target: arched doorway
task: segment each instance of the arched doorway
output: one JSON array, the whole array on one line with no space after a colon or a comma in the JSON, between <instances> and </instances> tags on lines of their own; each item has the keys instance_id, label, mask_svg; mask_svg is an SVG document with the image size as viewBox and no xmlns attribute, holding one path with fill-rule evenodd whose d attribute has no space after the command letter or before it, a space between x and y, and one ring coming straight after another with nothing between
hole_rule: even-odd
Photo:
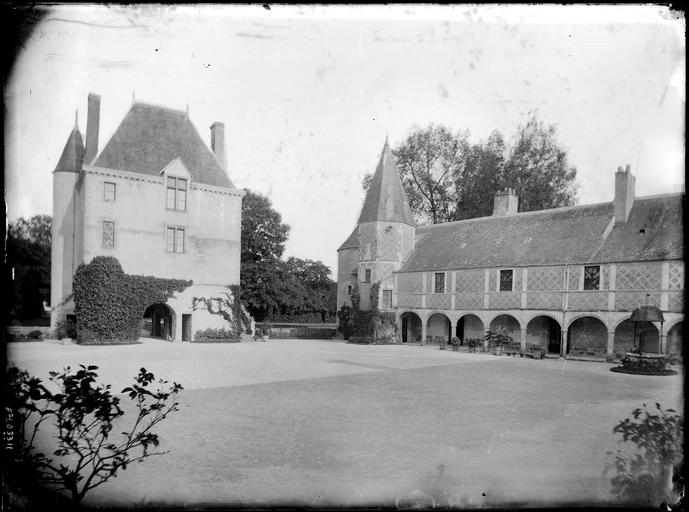
<instances>
[{"instance_id":1,"label":"arched doorway","mask_svg":"<svg viewBox=\"0 0 689 512\"><path fill-rule=\"evenodd\" d=\"M566 353L575 355L599 357L605 357L607 353L607 330L606 326L600 319L590 316L585 316L575 319L569 326Z\"/></svg>"},{"instance_id":2,"label":"arched doorway","mask_svg":"<svg viewBox=\"0 0 689 512\"><path fill-rule=\"evenodd\" d=\"M682 334L683 322L679 322L672 326L667 333L666 342L666 353L669 354L682 357L683 359L683 339Z\"/></svg>"},{"instance_id":3,"label":"arched doorway","mask_svg":"<svg viewBox=\"0 0 689 512\"><path fill-rule=\"evenodd\" d=\"M615 330L614 337L614 354L617 359L624 359L626 352L630 351L635 345L635 335L637 341L640 345L643 352L659 353L659 335L658 330L655 325L649 322L634 322L628 319L620 323Z\"/></svg>"},{"instance_id":4,"label":"arched doorway","mask_svg":"<svg viewBox=\"0 0 689 512\"><path fill-rule=\"evenodd\" d=\"M174 340L175 326L175 317L174 313L170 307L162 303L158 303L150 306L145 310L142 321L142 336L164 339L170 341Z\"/></svg>"},{"instance_id":5,"label":"arched doorway","mask_svg":"<svg viewBox=\"0 0 689 512\"><path fill-rule=\"evenodd\" d=\"M420 317L416 314L412 312L405 312L400 316L401 322L401 331L402 343L420 343L422 336L422 322Z\"/></svg>"},{"instance_id":6,"label":"arched doorway","mask_svg":"<svg viewBox=\"0 0 689 512\"><path fill-rule=\"evenodd\" d=\"M489 329L493 331L504 331L505 334L512 337L514 343L520 343L520 325L517 319L510 315L506 314L502 314L493 319L490 324Z\"/></svg>"},{"instance_id":7,"label":"arched doorway","mask_svg":"<svg viewBox=\"0 0 689 512\"><path fill-rule=\"evenodd\" d=\"M485 332L483 321L478 316L471 314L463 315L457 322L456 331L456 336L460 339L463 345L464 340L473 338L478 339L483 339Z\"/></svg>"},{"instance_id":8,"label":"arched doorway","mask_svg":"<svg viewBox=\"0 0 689 512\"><path fill-rule=\"evenodd\" d=\"M537 345L541 347L549 353L559 354L561 351L561 328L559 323L551 317L544 315L532 318L527 325L526 342L529 344Z\"/></svg>"},{"instance_id":9,"label":"arched doorway","mask_svg":"<svg viewBox=\"0 0 689 512\"><path fill-rule=\"evenodd\" d=\"M441 313L434 313L429 318L427 322L427 343L440 343L440 339L444 339L449 343L452 336L452 324L448 318L448 317Z\"/></svg>"}]
</instances>

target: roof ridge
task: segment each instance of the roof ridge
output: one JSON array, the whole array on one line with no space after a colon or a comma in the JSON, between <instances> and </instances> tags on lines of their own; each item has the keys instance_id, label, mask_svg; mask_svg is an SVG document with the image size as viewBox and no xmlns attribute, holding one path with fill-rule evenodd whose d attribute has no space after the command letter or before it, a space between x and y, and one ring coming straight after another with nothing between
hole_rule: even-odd
<instances>
[{"instance_id":1,"label":"roof ridge","mask_svg":"<svg viewBox=\"0 0 689 512\"><path fill-rule=\"evenodd\" d=\"M612 201L607 202L593 203L581 205L576 205L523 212L519 212L515 214L498 216L491 215L441 223L435 224L430 224L417 227L418 230L424 230L437 227L441 227L458 224L466 222L484 221L492 219L498 220L535 215L548 213L587 208L598 207L605 205L612 205Z\"/></svg>"},{"instance_id":2,"label":"roof ridge","mask_svg":"<svg viewBox=\"0 0 689 512\"><path fill-rule=\"evenodd\" d=\"M483 221L490 219L499 219L510 218L554 212L559 212L578 209L597 207L605 205L612 205L614 201L591 203L576 205L523 212L519 212L513 215L499 216L495 216L491 215L435 224L430 224L421 226L417 226L417 230L425 230L433 228L459 224L464 222ZM683 196L685 192L671 192L647 196L640 196L635 198L633 202L673 197Z\"/></svg>"},{"instance_id":3,"label":"roof ridge","mask_svg":"<svg viewBox=\"0 0 689 512\"><path fill-rule=\"evenodd\" d=\"M132 104L132 106L139 105L147 107L155 108L168 111L172 113L179 114L183 115L185 117L189 117L186 110L175 109L163 105L136 100Z\"/></svg>"},{"instance_id":4,"label":"roof ridge","mask_svg":"<svg viewBox=\"0 0 689 512\"><path fill-rule=\"evenodd\" d=\"M648 200L664 198L677 196L677 197L685 195L685 192L667 192L669 193L656 194L648 196L644 196L635 198L635 202L637 200Z\"/></svg>"}]
</instances>

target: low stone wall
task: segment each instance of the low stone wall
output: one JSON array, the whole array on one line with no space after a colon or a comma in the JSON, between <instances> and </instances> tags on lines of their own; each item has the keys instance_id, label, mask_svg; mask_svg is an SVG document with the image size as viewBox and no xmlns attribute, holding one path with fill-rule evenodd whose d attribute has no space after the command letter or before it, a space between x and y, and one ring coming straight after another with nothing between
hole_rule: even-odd
<instances>
[{"instance_id":1,"label":"low stone wall","mask_svg":"<svg viewBox=\"0 0 689 512\"><path fill-rule=\"evenodd\" d=\"M336 329L335 324L280 324L256 323L256 329L269 328L269 337L281 339L285 338L308 339L330 339L336 336Z\"/></svg>"},{"instance_id":2,"label":"low stone wall","mask_svg":"<svg viewBox=\"0 0 689 512\"><path fill-rule=\"evenodd\" d=\"M6 334L9 341L37 341L38 339L29 337L29 334L35 331L41 331L41 339L53 337L54 333L50 326L6 326Z\"/></svg>"}]
</instances>

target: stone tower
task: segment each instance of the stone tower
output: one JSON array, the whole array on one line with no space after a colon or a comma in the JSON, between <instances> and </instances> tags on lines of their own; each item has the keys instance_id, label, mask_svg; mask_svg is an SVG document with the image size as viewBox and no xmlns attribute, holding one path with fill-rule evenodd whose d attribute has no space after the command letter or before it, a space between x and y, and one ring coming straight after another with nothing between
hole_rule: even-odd
<instances>
[{"instance_id":1,"label":"stone tower","mask_svg":"<svg viewBox=\"0 0 689 512\"><path fill-rule=\"evenodd\" d=\"M61 307L69 300L72 292L72 277L76 268L79 238L76 228L78 213L77 200L75 192L81 171L85 153L82 137L76 122L68 138L59 161L53 173L53 189L51 263L51 326L55 327Z\"/></svg>"},{"instance_id":2,"label":"stone tower","mask_svg":"<svg viewBox=\"0 0 689 512\"><path fill-rule=\"evenodd\" d=\"M360 308L367 311L370 306L369 295L372 283L380 283L379 302L381 309L390 309L393 290L393 272L399 269L414 248L415 227L407 196L403 188L395 160L386 138L379 162L367 193L355 230L341 247L338 256L338 308L345 303L352 304L348 300L350 286L358 285L361 298ZM388 299L388 308L383 308L385 295Z\"/></svg>"}]
</instances>

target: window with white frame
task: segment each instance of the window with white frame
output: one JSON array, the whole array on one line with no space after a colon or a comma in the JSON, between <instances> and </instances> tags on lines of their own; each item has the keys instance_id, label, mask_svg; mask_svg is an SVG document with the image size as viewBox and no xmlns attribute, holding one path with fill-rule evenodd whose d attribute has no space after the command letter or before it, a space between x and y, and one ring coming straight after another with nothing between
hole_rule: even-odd
<instances>
[{"instance_id":1,"label":"window with white frame","mask_svg":"<svg viewBox=\"0 0 689 512\"><path fill-rule=\"evenodd\" d=\"M167 201L166 205L167 209L181 211L186 211L187 192L188 180L183 178L169 177L167 179Z\"/></svg>"},{"instance_id":2,"label":"window with white frame","mask_svg":"<svg viewBox=\"0 0 689 512\"><path fill-rule=\"evenodd\" d=\"M499 291L513 291L513 269L507 269L505 270L499 270Z\"/></svg>"},{"instance_id":3,"label":"window with white frame","mask_svg":"<svg viewBox=\"0 0 689 512\"><path fill-rule=\"evenodd\" d=\"M600 290L600 265L594 265L592 266L584 266L584 271L583 290Z\"/></svg>"},{"instance_id":4,"label":"window with white frame","mask_svg":"<svg viewBox=\"0 0 689 512\"><path fill-rule=\"evenodd\" d=\"M115 201L116 197L116 184L111 182L104 182L104 200L107 201Z\"/></svg>"},{"instance_id":5,"label":"window with white frame","mask_svg":"<svg viewBox=\"0 0 689 512\"><path fill-rule=\"evenodd\" d=\"M105 248L114 248L115 229L115 225L114 221L103 221L102 226L102 246Z\"/></svg>"},{"instance_id":6,"label":"window with white frame","mask_svg":"<svg viewBox=\"0 0 689 512\"><path fill-rule=\"evenodd\" d=\"M435 273L434 292L437 293L445 293L445 273Z\"/></svg>"},{"instance_id":7,"label":"window with white frame","mask_svg":"<svg viewBox=\"0 0 689 512\"><path fill-rule=\"evenodd\" d=\"M167 227L167 251L170 252L180 253L184 253L185 237L185 229L180 227Z\"/></svg>"}]
</instances>

